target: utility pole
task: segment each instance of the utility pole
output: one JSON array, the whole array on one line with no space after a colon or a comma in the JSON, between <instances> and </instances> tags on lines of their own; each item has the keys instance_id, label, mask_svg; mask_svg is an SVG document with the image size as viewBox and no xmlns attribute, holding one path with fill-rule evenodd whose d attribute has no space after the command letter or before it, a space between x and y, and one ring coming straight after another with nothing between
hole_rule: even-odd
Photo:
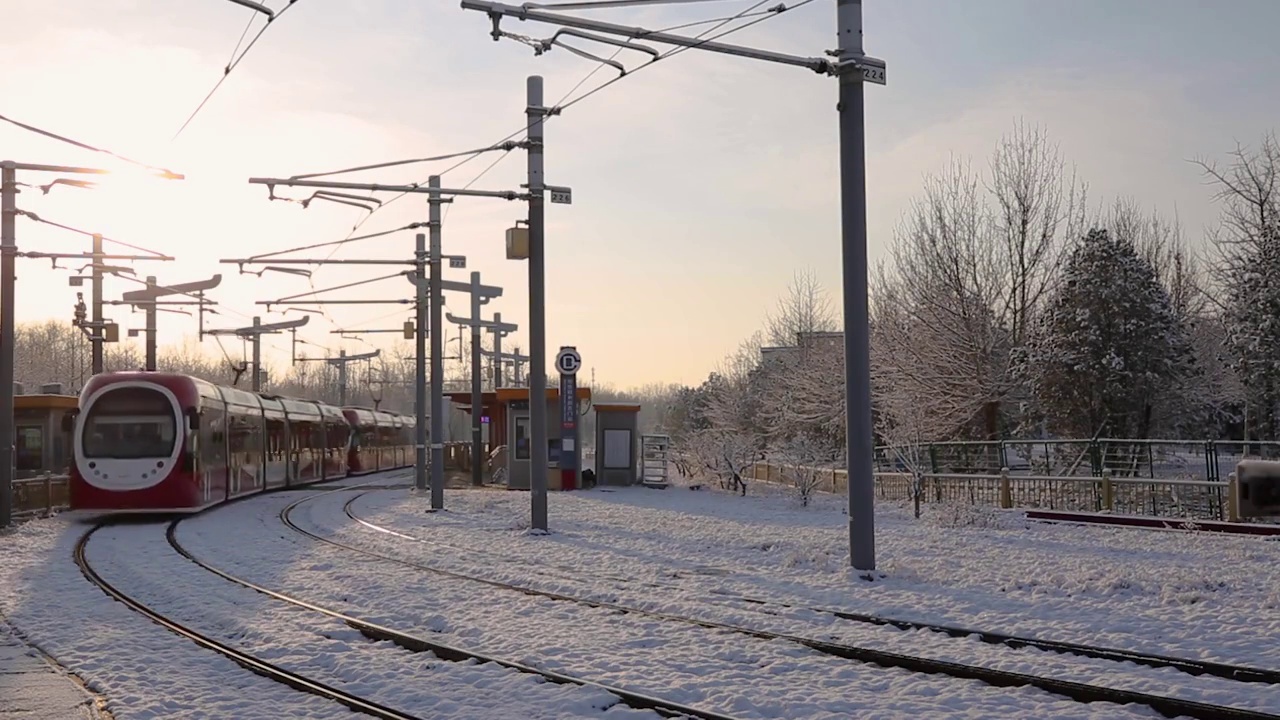
<instances>
[{"instance_id":1,"label":"utility pole","mask_svg":"<svg viewBox=\"0 0 1280 720\"><path fill-rule=\"evenodd\" d=\"M337 368L338 372L339 394L339 407L345 407L347 403L348 365L353 362L373 359L380 355L380 349L376 349L370 352L348 356L345 350L340 350L338 357L321 359L326 363Z\"/></svg>"},{"instance_id":2,"label":"utility pole","mask_svg":"<svg viewBox=\"0 0 1280 720\"><path fill-rule=\"evenodd\" d=\"M218 274L207 280L197 281L169 286L158 285L155 276L147 276L145 280L146 289L123 293L121 300L108 303L114 305L127 304L136 308L140 306L144 309L146 320L145 328L146 370L155 372L157 361L157 315L160 305L169 306L204 305L211 302L203 299L202 295L193 301L161 301L157 298L170 295L193 295L218 287L222 276ZM133 331L129 334L137 334Z\"/></svg>"},{"instance_id":3,"label":"utility pole","mask_svg":"<svg viewBox=\"0 0 1280 720\"><path fill-rule=\"evenodd\" d=\"M103 239L101 234L94 234L92 240L92 278L91 297L92 316L91 355L92 359L91 374L95 375L103 372L104 368L103 295Z\"/></svg>"},{"instance_id":4,"label":"utility pole","mask_svg":"<svg viewBox=\"0 0 1280 720\"><path fill-rule=\"evenodd\" d=\"M495 313L492 326L487 327L493 337L493 351L495 360L493 370L494 392L503 385L503 366L502 339L514 331L515 325L511 325L512 330L505 330L501 329L502 324L501 313Z\"/></svg>"},{"instance_id":5,"label":"utility pole","mask_svg":"<svg viewBox=\"0 0 1280 720\"><path fill-rule=\"evenodd\" d=\"M313 175L285 178L250 178L248 183L268 186L269 196L273 198L276 186L322 188L312 198L325 198L325 190L358 190L370 193L388 192L429 195L429 246L431 313L431 326L438 330L432 336L432 385L431 482L432 510L443 509L443 444L440 439L443 434L443 398L442 393L443 369L439 359L442 353L438 345L441 323L442 290L455 289L440 278L441 244L441 204L453 201L454 196L488 197L513 201L526 199L527 195L516 191L495 191L464 188L441 188L438 176L432 176L426 185L385 185L328 181L308 179ZM265 260L266 254L243 260L223 260L240 264L271 262L280 263L289 261ZM416 269L404 275L413 283L424 282L417 275L418 260L408 262ZM505 143L490 149L507 151L518 147L520 143ZM290 261L296 264L326 264L327 260L295 260ZM345 301L349 303L371 304L397 301ZM303 301L289 304L324 304L325 301ZM283 304L291 299L282 299L261 304ZM454 257L450 257L451 267L456 267ZM335 197L352 197L328 192ZM501 294L501 288L494 288L497 294ZM371 264L376 261L359 261ZM414 223L409 227L421 227Z\"/></svg>"},{"instance_id":6,"label":"utility pole","mask_svg":"<svg viewBox=\"0 0 1280 720\"><path fill-rule=\"evenodd\" d=\"M15 263L17 250L16 243L16 199L17 193L16 168L14 162L6 161L0 167L0 529L9 526L12 520L12 484L16 475L15 456L16 435L14 417L14 378L15 318L14 305L16 276Z\"/></svg>"},{"instance_id":7,"label":"utility pole","mask_svg":"<svg viewBox=\"0 0 1280 720\"><path fill-rule=\"evenodd\" d=\"M119 326L104 319L103 308L104 280L107 273L122 277L134 275L133 268L120 265L107 265L106 260L123 260L127 261L160 260L170 261L175 258L155 253L148 255L106 254L103 245L105 238L100 234L92 233L92 249L90 253L54 253L34 252L18 253L22 257L50 259L56 268L58 260L88 259L91 272L88 276L78 274L69 277L69 286L82 287L86 278L91 284L91 319L86 310L82 293L78 293L73 325L78 328L89 338L91 346L91 374L95 375L104 372L104 343L114 343L119 341ZM142 282L133 277L127 278L135 282ZM201 303L201 311L206 303ZM83 266L78 272L85 271Z\"/></svg>"},{"instance_id":8,"label":"utility pole","mask_svg":"<svg viewBox=\"0 0 1280 720\"><path fill-rule=\"evenodd\" d=\"M428 178L429 235L430 270L429 275L429 300L430 326L433 330L431 338L430 382L431 386L431 419L430 510L435 511L444 510L444 445L442 440L444 432L443 383L444 379L442 339L443 331L442 317L443 295L442 258L442 202L439 176L433 175Z\"/></svg>"},{"instance_id":9,"label":"utility pole","mask_svg":"<svg viewBox=\"0 0 1280 720\"><path fill-rule=\"evenodd\" d=\"M517 346L516 352L508 353L496 350L482 350L482 356L493 359L499 370L509 361L516 370L514 378L511 387L522 387L521 373L519 372L520 364L528 360L528 356L519 354Z\"/></svg>"},{"instance_id":10,"label":"utility pole","mask_svg":"<svg viewBox=\"0 0 1280 720\"><path fill-rule=\"evenodd\" d=\"M415 238L415 261L416 277L419 281L416 287L415 319L416 325L414 334L415 346L415 490L420 492L428 489L428 456L427 397L426 370L427 334L429 311L428 287L424 282L427 278L431 258L425 233L416 233ZM434 407L431 414L435 415Z\"/></svg>"},{"instance_id":11,"label":"utility pole","mask_svg":"<svg viewBox=\"0 0 1280 720\"><path fill-rule=\"evenodd\" d=\"M18 255L16 229L18 184L17 171L70 174L109 175L109 171L103 169L23 163L6 160L0 162L0 528L6 527L12 522L12 485L16 475L15 458L14 386L15 312L16 259ZM161 177L178 180L184 179L182 175L155 168L146 168Z\"/></svg>"},{"instance_id":12,"label":"utility pole","mask_svg":"<svg viewBox=\"0 0 1280 720\"><path fill-rule=\"evenodd\" d=\"M886 84L886 62L863 54L862 0L837 0L837 50L825 52L836 59L804 57L556 13L527 6L515 6L487 0L461 0L462 9L483 11L492 22L491 36L495 42L508 35L499 28L504 17L621 37L795 66L838 78L840 142L843 298L846 384L849 545L851 567L865 571L875 570L874 488L870 394L869 327L867 309L864 83ZM541 276L542 252L541 174L542 124L540 79L529 78L530 185L529 250L531 284L531 395L541 391L544 381L545 348L541 322L541 306L532 307L533 296L541 294L541 284L534 290L535 263ZM539 424L534 419L534 503L538 503L538 482L545 479L545 467L539 467ZM608 40L612 44L653 53L653 49L638 43ZM541 54L555 39L535 48ZM538 527L536 506L534 527Z\"/></svg>"},{"instance_id":13,"label":"utility pole","mask_svg":"<svg viewBox=\"0 0 1280 720\"><path fill-rule=\"evenodd\" d=\"M530 76L527 80L527 99L526 108L528 144L527 160L529 255L528 262L530 360L531 381L529 385L531 444L531 529L548 531L548 443L546 399L545 280L545 247L544 176L544 121L546 109L543 105L543 80L541 76Z\"/></svg>"},{"instance_id":14,"label":"utility pole","mask_svg":"<svg viewBox=\"0 0 1280 720\"><path fill-rule=\"evenodd\" d=\"M260 317L254 315L251 326L232 329L221 329L205 331L206 335L221 336L232 335L251 342L252 346L252 391L261 392L261 335L276 334L286 330L293 330L305 326L309 321L309 316L304 316L298 319L266 324L261 323Z\"/></svg>"},{"instance_id":15,"label":"utility pole","mask_svg":"<svg viewBox=\"0 0 1280 720\"><path fill-rule=\"evenodd\" d=\"M500 322L497 317L492 321L486 321L480 318L481 305L489 300L480 293L480 272L471 272L471 318L460 318L448 313L447 318L450 322L469 327L471 331L471 383L472 457L472 486L483 486L482 466L480 460L482 453L482 419L481 415L482 401L482 349L481 336L482 330L488 329L496 334L514 332L518 327L513 324Z\"/></svg>"}]
</instances>

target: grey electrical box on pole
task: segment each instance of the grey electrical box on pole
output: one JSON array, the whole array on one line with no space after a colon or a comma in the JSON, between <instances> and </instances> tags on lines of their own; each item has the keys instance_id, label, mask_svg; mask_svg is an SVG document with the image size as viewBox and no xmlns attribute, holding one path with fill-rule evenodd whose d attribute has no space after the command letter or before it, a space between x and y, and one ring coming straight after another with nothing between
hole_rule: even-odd
<instances>
[{"instance_id":1,"label":"grey electrical box on pole","mask_svg":"<svg viewBox=\"0 0 1280 720\"><path fill-rule=\"evenodd\" d=\"M431 510L443 510L444 500L443 391L444 372L443 367L442 311L443 299L441 256L442 244L440 180L439 176L431 176L428 181L429 192L430 279L431 409L431 458L430 467L431 489Z\"/></svg>"},{"instance_id":2,"label":"grey electrical box on pole","mask_svg":"<svg viewBox=\"0 0 1280 720\"><path fill-rule=\"evenodd\" d=\"M529 378L531 464L531 529L548 531L548 437L545 407L546 397L545 279L544 154L544 122L546 110L543 106L543 78L535 75L527 78L527 161L529 252L528 262L530 359Z\"/></svg>"},{"instance_id":3,"label":"grey electrical box on pole","mask_svg":"<svg viewBox=\"0 0 1280 720\"><path fill-rule=\"evenodd\" d=\"M414 333L415 345L415 375L414 379L415 399L415 491L425 491L428 487L427 460L427 389L426 366L428 315L428 304L427 267L429 260L426 235L418 232L415 237L415 269L419 282L416 289L415 315L416 325Z\"/></svg>"}]
</instances>

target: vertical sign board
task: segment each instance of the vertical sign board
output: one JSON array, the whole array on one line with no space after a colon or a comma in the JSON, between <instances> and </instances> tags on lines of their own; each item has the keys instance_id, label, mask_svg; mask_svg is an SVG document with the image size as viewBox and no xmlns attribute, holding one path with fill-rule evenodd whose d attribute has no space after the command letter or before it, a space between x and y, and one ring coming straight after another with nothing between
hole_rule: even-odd
<instances>
[{"instance_id":1,"label":"vertical sign board","mask_svg":"<svg viewBox=\"0 0 1280 720\"><path fill-rule=\"evenodd\" d=\"M562 346L556 358L555 364L560 374L560 396L561 448L559 463L562 473L562 487L567 490L576 488L576 483L580 453L578 445L579 434L577 421L578 417L576 395L576 375L581 365L581 357L573 346Z\"/></svg>"}]
</instances>

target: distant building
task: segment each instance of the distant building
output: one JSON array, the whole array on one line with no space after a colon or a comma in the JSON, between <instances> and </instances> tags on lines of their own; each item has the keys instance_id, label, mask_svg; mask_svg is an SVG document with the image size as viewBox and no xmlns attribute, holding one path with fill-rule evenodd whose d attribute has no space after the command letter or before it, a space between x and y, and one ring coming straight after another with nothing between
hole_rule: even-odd
<instances>
[{"instance_id":1,"label":"distant building","mask_svg":"<svg viewBox=\"0 0 1280 720\"><path fill-rule=\"evenodd\" d=\"M843 349L843 331L812 331L810 332L797 332L797 346L806 349Z\"/></svg>"}]
</instances>

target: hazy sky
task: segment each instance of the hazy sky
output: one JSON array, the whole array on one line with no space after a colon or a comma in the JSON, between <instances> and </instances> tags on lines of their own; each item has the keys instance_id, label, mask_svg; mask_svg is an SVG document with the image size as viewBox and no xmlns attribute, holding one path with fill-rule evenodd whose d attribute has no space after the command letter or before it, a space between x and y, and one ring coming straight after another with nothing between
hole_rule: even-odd
<instances>
[{"instance_id":1,"label":"hazy sky","mask_svg":"<svg viewBox=\"0 0 1280 720\"><path fill-rule=\"evenodd\" d=\"M175 255L177 262L137 264L139 274L179 283L223 272L218 328L284 318L253 303L308 291L305 278L242 275L217 260L343 238L364 213L352 207L268 202L265 188L247 185L248 176L281 176L483 147L522 127L526 75L544 76L548 103L559 100L597 65L558 48L540 57L513 40L491 41L488 19L449 0L301 0L276 22L182 136L169 140L219 76L252 13L225 0L5 0L0 49L0 113L188 174L185 183L120 182L111 190L25 192L18 204L44 217ZM800 69L692 51L679 54L606 89L547 122L546 180L574 188L574 205L547 209L548 349L575 344L599 379L623 386L663 380L696 383L758 323L797 269L813 267L838 303L840 284L835 81ZM1279 2L1275 0L969 0L865 0L865 51L888 60L888 86L866 88L870 251L878 259L925 173L936 172L953 152L983 166L997 139L1019 118L1044 125L1100 202L1121 194L1179 217L1194 239L1215 219L1211 193L1188 158L1220 155L1280 124ZM446 252L460 254L507 294L485 308L523 326L511 344L525 345L527 264L504 259L503 230L525 214L521 203L461 197L451 206L443 231ZM834 46L835 1L819 0L724 39L809 56ZM18 321L71 316L75 290L45 261L19 260ZM328 349L361 352L370 346L329 334L333 328L393 327L411 315L407 305L327 306L301 336ZM740 1L592 12L623 24L659 27L734 14L752 3ZM105 159L0 125L0 159L101 165ZM87 239L19 219L20 250L87 251ZM342 247L333 257L410 257L414 236L409 232ZM360 232L390 229L426 219L426 202L411 195L378 213ZM479 189L519 189L526 157L517 150L482 177ZM330 266L316 271L313 287L323 288L394 272L395 268ZM422 181L446 165L391 169L351 176L356 181L389 183ZM409 283L397 279L321 297L407 298ZM193 318L161 314L161 345L192 341ZM444 186L465 185L496 158L489 154L445 176ZM288 362L287 335L272 338L265 356L277 366ZM504 30L549 37L551 26L505 20ZM111 314L124 327L142 327L142 317L117 307ZM108 284L109 299L137 286L116 279ZM451 312L467 315L466 296L448 296ZM575 95L611 77L608 69L596 73ZM240 342L223 340L238 360ZM632 67L645 56L623 52Z\"/></svg>"}]
</instances>

